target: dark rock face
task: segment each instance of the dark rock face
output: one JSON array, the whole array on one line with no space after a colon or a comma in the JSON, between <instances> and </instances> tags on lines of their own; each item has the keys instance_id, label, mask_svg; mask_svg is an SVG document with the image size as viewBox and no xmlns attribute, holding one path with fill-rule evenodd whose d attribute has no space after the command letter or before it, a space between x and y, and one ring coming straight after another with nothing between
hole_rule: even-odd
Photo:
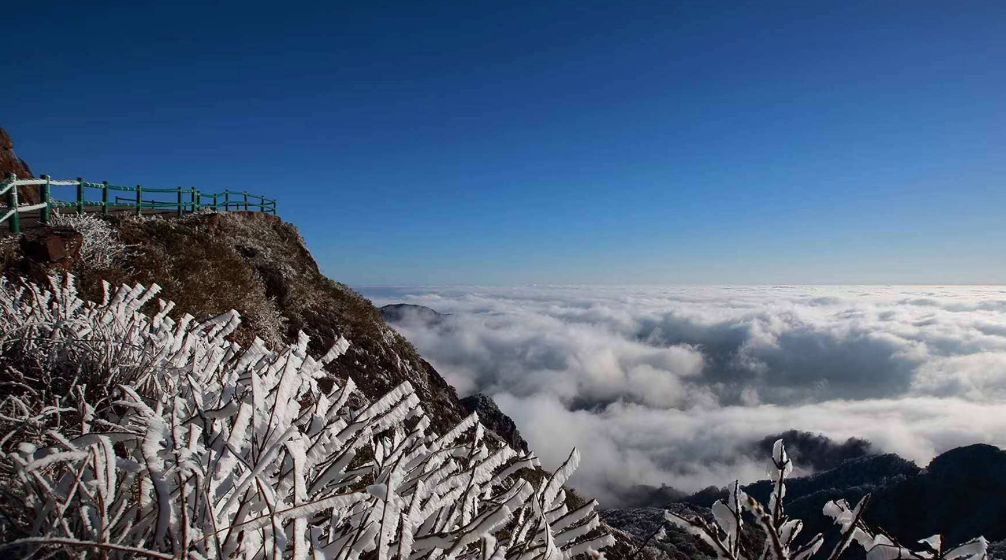
<instances>
[{"instance_id":1,"label":"dark rock face","mask_svg":"<svg viewBox=\"0 0 1006 560\"><path fill-rule=\"evenodd\" d=\"M82 235L71 228L63 227L48 227L43 229L30 232L21 237L20 242L21 250L25 260L24 266L31 268L40 267L49 271L68 272L79 259L83 241Z\"/></svg>"},{"instance_id":2,"label":"dark rock face","mask_svg":"<svg viewBox=\"0 0 1006 560\"><path fill-rule=\"evenodd\" d=\"M440 313L433 309L425 306L410 304L396 304L386 305L380 308L380 312L385 321L391 322L412 321L417 321L427 325L438 325L449 315Z\"/></svg>"},{"instance_id":3,"label":"dark rock face","mask_svg":"<svg viewBox=\"0 0 1006 560\"><path fill-rule=\"evenodd\" d=\"M478 393L460 400L461 405L468 414L477 413L482 424L498 435L511 446L525 452L529 451L528 445L519 432L515 423L499 409L494 400L488 395Z\"/></svg>"},{"instance_id":4,"label":"dark rock face","mask_svg":"<svg viewBox=\"0 0 1006 560\"><path fill-rule=\"evenodd\" d=\"M28 164L18 157L14 151L14 144L12 139L4 129L0 128L0 180L6 181L14 173L19 179L34 178ZM42 201L39 187L28 186L18 187L19 203L24 204L34 204Z\"/></svg>"},{"instance_id":5,"label":"dark rock face","mask_svg":"<svg viewBox=\"0 0 1006 560\"><path fill-rule=\"evenodd\" d=\"M947 543L957 543L982 535L991 541L1006 539L1006 451L987 445L978 444L951 450L935 458L919 475L888 486L876 492L867 519L883 527L906 542L927 537L937 532L942 532Z\"/></svg>"}]
</instances>

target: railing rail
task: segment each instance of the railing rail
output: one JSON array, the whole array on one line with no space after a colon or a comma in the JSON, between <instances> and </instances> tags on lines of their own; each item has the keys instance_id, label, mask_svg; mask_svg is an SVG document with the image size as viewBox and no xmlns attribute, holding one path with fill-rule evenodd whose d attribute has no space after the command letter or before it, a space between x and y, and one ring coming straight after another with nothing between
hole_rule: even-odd
<instances>
[{"instance_id":1,"label":"railing rail","mask_svg":"<svg viewBox=\"0 0 1006 560\"><path fill-rule=\"evenodd\" d=\"M71 209L77 213L98 212L105 216L114 211L122 211L174 213L180 216L206 209L221 211L253 211L277 215L276 200L242 191L225 190L217 193L206 193L192 187L159 188L113 185L106 182L97 183L78 178L74 180L55 180L48 176L32 179L19 179L12 174L6 181L0 183L0 224L7 222L11 231L15 233L21 233L23 214L40 210L40 221L45 224L50 223L53 209ZM41 203L26 205L19 203L19 187L38 187ZM53 196L53 187L75 187L75 196L70 200ZM99 192L101 198L88 198L88 194ZM124 196L118 193L133 193Z\"/></svg>"}]
</instances>

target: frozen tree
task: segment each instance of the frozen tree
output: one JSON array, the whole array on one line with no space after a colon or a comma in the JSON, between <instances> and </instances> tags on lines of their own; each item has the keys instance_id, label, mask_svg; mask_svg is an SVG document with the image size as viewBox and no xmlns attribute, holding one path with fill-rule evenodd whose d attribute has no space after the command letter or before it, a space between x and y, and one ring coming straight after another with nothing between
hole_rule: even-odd
<instances>
[{"instance_id":1,"label":"frozen tree","mask_svg":"<svg viewBox=\"0 0 1006 560\"><path fill-rule=\"evenodd\" d=\"M7 396L0 402L2 493L0 500L0 554L30 554L58 550L71 557L240 558L352 559L363 556L383 558L562 559L610 546L613 538L600 532L594 502L569 510L563 485L578 463L576 450L552 476L525 478L522 473L537 472L538 461L488 437L474 414L442 436L434 433L413 389L407 382L371 403L356 391L352 380L332 384L323 367L350 346L343 338L320 360L307 355L307 337L279 352L270 351L258 340L245 349L227 340L240 322L236 311L200 323L191 317L170 318L171 304L156 300L157 286L108 289L102 303L83 302L70 279L52 281L51 290L0 280L0 353ZM141 312L156 305L154 315Z\"/></svg>"},{"instance_id":2,"label":"frozen tree","mask_svg":"<svg viewBox=\"0 0 1006 560\"><path fill-rule=\"evenodd\" d=\"M830 501L824 508L825 515L830 516L841 529L842 535L837 552L844 551L849 544L856 542L866 550L868 560L912 559L921 560L983 559L988 557L988 543L983 536L954 547L944 548L942 535L934 535L919 542L924 548L912 550L897 543L891 537L881 532L875 532L863 522L862 515L869 501L868 495L853 508L844 500Z\"/></svg>"},{"instance_id":3,"label":"frozen tree","mask_svg":"<svg viewBox=\"0 0 1006 560\"><path fill-rule=\"evenodd\" d=\"M839 530L836 546L825 555L820 553L825 540L820 533L803 540L797 539L803 527L802 521L789 518L785 513L786 479L793 470L793 465L780 438L773 444L771 472L772 487L767 506L747 495L736 481L731 487L726 501L718 500L712 507L712 518L671 512L664 513L666 520L692 534L709 546L720 560L806 560L817 557L836 560L844 554L854 541L866 550L868 560L888 560L902 558L921 560L981 560L987 558L987 542L981 537L959 546L944 550L940 535L919 542L925 549L913 550L900 545L887 535L870 529L861 518L871 498L868 494L853 508L845 500L831 501L824 506L824 513L832 518ZM743 529L746 520L753 520L758 536L745 535Z\"/></svg>"}]
</instances>

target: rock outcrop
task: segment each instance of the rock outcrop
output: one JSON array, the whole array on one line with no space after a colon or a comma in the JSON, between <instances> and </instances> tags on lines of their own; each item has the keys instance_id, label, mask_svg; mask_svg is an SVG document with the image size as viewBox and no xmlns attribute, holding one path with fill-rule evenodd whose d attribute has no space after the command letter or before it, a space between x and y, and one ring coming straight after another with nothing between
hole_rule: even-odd
<instances>
[{"instance_id":1,"label":"rock outcrop","mask_svg":"<svg viewBox=\"0 0 1006 560\"><path fill-rule=\"evenodd\" d=\"M5 255L3 274L43 281L49 273L74 272L81 292L93 301L102 299L102 283L160 285L162 298L176 302L174 316L211 317L233 309L241 313L244 322L233 338L244 345L258 337L272 347L295 342L301 330L311 338L309 349L316 355L322 355L342 336L351 342L348 352L327 366L335 378L351 377L366 397L377 398L407 380L414 386L437 430L444 431L468 415L454 390L429 363L422 359L410 343L385 323L376 307L346 286L323 276L296 229L274 216L257 213L191 214L185 217L134 217L110 218L127 251L109 266L99 267L78 258L82 236L71 229L42 227L22 236L18 255Z\"/></svg>"},{"instance_id":2,"label":"rock outcrop","mask_svg":"<svg viewBox=\"0 0 1006 560\"><path fill-rule=\"evenodd\" d=\"M375 399L406 380L414 386L435 430L444 432L473 411L478 411L486 427L521 450L528 447L513 423L488 397L469 399L465 405L451 386L407 341L384 321L378 308L350 288L323 276L296 229L274 216L255 213L193 214L185 217L134 217L110 218L127 250L113 265L101 269L79 259L72 260L80 291L91 300L102 298L102 280L114 285L136 283L161 285L161 296L176 303L173 315L213 316L235 308L245 320L233 338L245 345L257 336L270 346L293 342L300 330L311 337L309 349L315 356L324 353L341 335L351 342L348 352L326 367L337 379L351 376L366 397ZM26 263L43 270L62 270L51 263L47 252L34 250L0 259L4 275L23 277ZM637 539L615 530L617 545L607 551L607 558L618 560L634 555L637 560L653 560L666 557L648 549L636 555ZM570 490L566 499L581 504L583 500Z\"/></svg>"},{"instance_id":3,"label":"rock outcrop","mask_svg":"<svg viewBox=\"0 0 1006 560\"><path fill-rule=\"evenodd\" d=\"M5 130L0 127L0 180L5 180L13 174L22 179L34 177L27 163L15 154L13 140ZM40 190L36 187L19 187L18 196L21 204L32 204L41 202Z\"/></svg>"},{"instance_id":4,"label":"rock outcrop","mask_svg":"<svg viewBox=\"0 0 1006 560\"><path fill-rule=\"evenodd\" d=\"M120 240L131 248L125 261L106 271L80 272L86 289L98 290L101 277L117 283L158 283L163 289L163 298L177 302L178 312L207 317L236 308L247 320L237 335L244 344L257 336L271 346L293 342L301 330L311 338L310 351L319 356L342 336L352 343L347 353L327 367L338 378L352 377L364 394L373 399L408 380L415 388L437 429L442 431L458 422L466 414L452 386L400 335L386 324L375 306L348 287L324 276L295 228L276 217L259 213L194 214L183 218L125 218L117 221Z\"/></svg>"},{"instance_id":5,"label":"rock outcrop","mask_svg":"<svg viewBox=\"0 0 1006 560\"><path fill-rule=\"evenodd\" d=\"M211 317L235 309L243 316L243 322L232 338L245 345L256 337L273 347L294 342L301 331L310 336L310 353L321 356L342 336L352 343L346 353L326 367L337 378L352 377L366 398L378 398L406 380L414 386L435 430L446 431L472 412L477 412L486 427L515 448L529 450L513 421L488 396L476 395L460 401L454 388L399 334L384 321L413 316L438 323L448 316L425 307L402 305L380 310L352 289L323 275L296 228L274 216L244 212L197 214L179 218L168 216L109 216L120 240L128 248L110 265L98 266L80 257L83 241L81 234L69 228L40 227L18 238L0 238L0 276L44 282L51 273L75 273L81 294L95 301L103 297L103 281L115 285L140 283L162 287L161 297L174 302L173 316ZM616 544L605 551L608 559L658 560L668 557L663 551L642 545L642 541L629 534L606 526L616 538ZM33 178L30 167L15 154L13 140L0 128L0 177ZM23 187L18 190L21 205L42 201L38 187ZM565 497L572 508L578 507L586 501L570 488Z\"/></svg>"},{"instance_id":6,"label":"rock outcrop","mask_svg":"<svg viewBox=\"0 0 1006 560\"><path fill-rule=\"evenodd\" d=\"M481 393L461 399L460 403L467 413L477 413L483 425L498 435L512 447L524 451L529 451L528 445L521 435L514 421L500 410L492 397Z\"/></svg>"},{"instance_id":7,"label":"rock outcrop","mask_svg":"<svg viewBox=\"0 0 1006 560\"><path fill-rule=\"evenodd\" d=\"M24 265L37 267L42 276L56 272L69 272L79 260L83 243L83 237L79 232L67 227L52 227L31 231L22 236L20 240L20 247L24 258Z\"/></svg>"}]
</instances>

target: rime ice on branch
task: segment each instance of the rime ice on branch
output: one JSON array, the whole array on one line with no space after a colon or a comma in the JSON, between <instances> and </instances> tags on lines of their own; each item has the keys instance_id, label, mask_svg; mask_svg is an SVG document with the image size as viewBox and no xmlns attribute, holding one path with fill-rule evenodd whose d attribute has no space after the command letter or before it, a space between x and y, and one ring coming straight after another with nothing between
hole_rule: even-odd
<instances>
[{"instance_id":1,"label":"rime ice on branch","mask_svg":"<svg viewBox=\"0 0 1006 560\"><path fill-rule=\"evenodd\" d=\"M982 560L987 558L988 541L981 537L944 551L941 537L937 535L919 542L925 549L910 549L898 544L884 533L871 530L863 520L862 516L871 496L867 495L853 508L845 500L829 501L822 512L834 520L839 532L835 547L826 553L821 551L824 539L820 533L802 540L798 538L803 526L802 520L789 518L785 513L786 479L794 468L781 439L773 444L771 476L773 484L767 507L747 495L736 482L732 485L726 502L719 500L712 507L712 520L700 516L665 512L666 520L697 537L714 551L719 560L805 560L816 558L836 560L844 554L853 542L858 543L866 552L867 560L913 559L918 560ZM753 519L760 538L746 538L742 530L746 519Z\"/></svg>"},{"instance_id":2,"label":"rime ice on branch","mask_svg":"<svg viewBox=\"0 0 1006 560\"><path fill-rule=\"evenodd\" d=\"M0 500L0 554L23 554L60 548L74 555L105 554L114 557L188 558L378 558L563 559L609 546L613 538L600 533L594 501L570 511L563 486L579 460L575 450L557 473L533 483L520 475L539 461L485 436L475 414L444 435L435 435L412 387L407 382L372 403L356 393L352 380L329 387L323 367L349 346L342 338L327 355L317 360L307 355L307 338L280 352L271 352L258 340L245 350L227 339L240 322L235 311L201 323L188 316L171 319L172 304L155 300L158 286L109 288L100 304L81 300L71 278L52 281L51 290L0 280L0 323L4 382L15 389L0 401L4 495ZM157 306L151 317L140 310Z\"/></svg>"}]
</instances>

